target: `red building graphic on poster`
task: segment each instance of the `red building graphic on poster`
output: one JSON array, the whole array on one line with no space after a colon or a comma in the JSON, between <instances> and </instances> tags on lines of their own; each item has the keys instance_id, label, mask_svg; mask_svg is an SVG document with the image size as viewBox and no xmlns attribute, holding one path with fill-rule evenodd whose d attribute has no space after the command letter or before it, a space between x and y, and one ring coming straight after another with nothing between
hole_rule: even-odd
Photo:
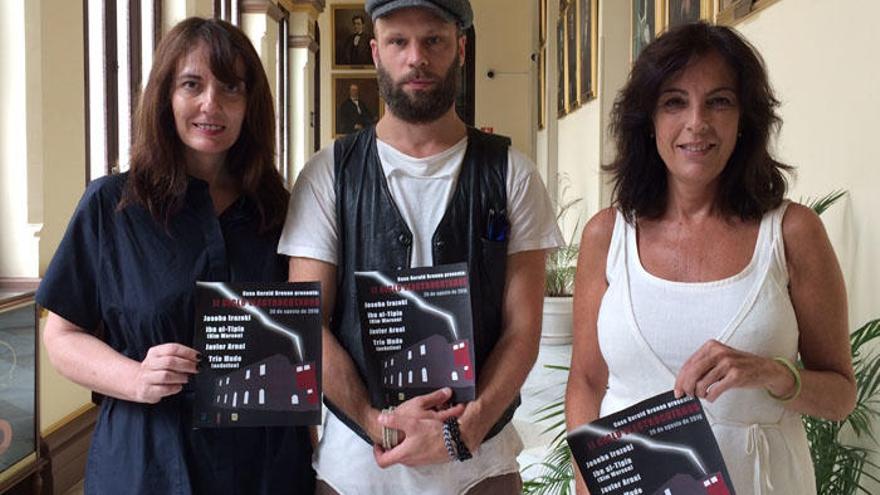
<instances>
[{"instance_id":1,"label":"red building graphic on poster","mask_svg":"<svg viewBox=\"0 0 880 495\"><path fill-rule=\"evenodd\" d=\"M461 340L450 343L440 335L433 335L384 359L382 363L382 376L384 389L401 401L413 395L420 395L426 389L436 389L444 387L464 387L473 385L475 376L470 343L468 340Z\"/></svg>"},{"instance_id":2,"label":"red building graphic on poster","mask_svg":"<svg viewBox=\"0 0 880 495\"><path fill-rule=\"evenodd\" d=\"M214 396L214 406L231 411L226 417L217 413L216 420L217 424L224 422L238 422L241 414L245 414L249 411L305 411L320 408L320 398L318 392L318 382L315 364L311 362L292 365L286 357L279 355L273 355L268 358L219 377L215 378Z\"/></svg>"}]
</instances>

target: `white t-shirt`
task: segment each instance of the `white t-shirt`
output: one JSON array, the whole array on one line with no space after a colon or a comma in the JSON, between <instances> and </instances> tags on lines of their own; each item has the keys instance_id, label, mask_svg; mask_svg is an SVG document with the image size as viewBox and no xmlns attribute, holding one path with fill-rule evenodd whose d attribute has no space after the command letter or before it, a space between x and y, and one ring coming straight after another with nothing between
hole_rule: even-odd
<instances>
[{"instance_id":1,"label":"white t-shirt","mask_svg":"<svg viewBox=\"0 0 880 495\"><path fill-rule=\"evenodd\" d=\"M485 478L518 471L516 458L522 449L522 443L511 423L475 450L473 459L466 462L446 463L412 468L398 465L383 470L376 464L371 447L329 411L314 459L314 467L319 477L343 495L391 493L460 494ZM467 137L445 151L425 158L413 158L377 139L377 150L392 198L413 236L411 264L415 267L432 265L431 239L450 202L467 147ZM337 264L337 229L333 145L314 155L299 176L294 187L278 251L285 255L310 258ZM538 173L531 160L511 148L508 155L507 192L507 212L510 225L508 254L531 250L557 248L564 242L556 224L554 210Z\"/></svg>"},{"instance_id":2,"label":"white t-shirt","mask_svg":"<svg viewBox=\"0 0 880 495\"><path fill-rule=\"evenodd\" d=\"M426 158L414 158L400 152L384 142L377 140L377 150L392 198L413 235L412 267L432 265L431 239L451 199L467 146L467 137L448 149ZM337 229L333 146L329 146L318 153L309 161L295 183L278 251L285 255L312 258L333 264L337 262ZM564 243L556 223L553 208L536 168L526 156L511 148L509 152L506 189L508 219L510 226L508 254L529 250L557 248Z\"/></svg>"}]
</instances>

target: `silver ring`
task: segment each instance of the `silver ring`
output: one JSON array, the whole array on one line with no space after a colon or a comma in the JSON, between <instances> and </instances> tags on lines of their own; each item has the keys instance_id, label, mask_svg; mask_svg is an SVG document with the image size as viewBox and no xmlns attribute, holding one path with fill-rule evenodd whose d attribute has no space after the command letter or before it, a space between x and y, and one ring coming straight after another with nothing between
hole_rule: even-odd
<instances>
[{"instance_id":1,"label":"silver ring","mask_svg":"<svg viewBox=\"0 0 880 495\"><path fill-rule=\"evenodd\" d=\"M400 443L399 436L400 431L392 428L388 428L383 425L382 428L382 446L384 450L391 450ZM382 410L382 414L390 415L394 412L394 407L389 407Z\"/></svg>"}]
</instances>

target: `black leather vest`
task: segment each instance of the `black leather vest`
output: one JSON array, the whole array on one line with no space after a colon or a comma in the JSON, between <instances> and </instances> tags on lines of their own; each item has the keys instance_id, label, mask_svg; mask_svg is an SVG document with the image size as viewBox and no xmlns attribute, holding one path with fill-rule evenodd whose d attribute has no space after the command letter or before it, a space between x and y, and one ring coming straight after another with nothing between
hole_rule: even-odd
<instances>
[{"instance_id":1,"label":"black leather vest","mask_svg":"<svg viewBox=\"0 0 880 495\"><path fill-rule=\"evenodd\" d=\"M366 370L358 311L354 271L375 270L390 272L410 267L412 243L412 234L392 199L377 152L375 130L371 127L337 140L334 145L336 206L338 235L337 288L335 305L329 327L351 358L363 380ZM467 149L451 201L432 238L433 265L468 262L473 319L475 366L478 375L500 337L507 254L507 239L491 240L487 236L489 211L506 216L506 183L509 139L469 128ZM518 395L488 434L487 439L498 433L510 420L521 401ZM328 407L346 424L368 442L373 443L363 430L329 401L325 400ZM383 407L381 391L369 391L372 406ZM425 205L426 208L435 208L439 205Z\"/></svg>"}]
</instances>

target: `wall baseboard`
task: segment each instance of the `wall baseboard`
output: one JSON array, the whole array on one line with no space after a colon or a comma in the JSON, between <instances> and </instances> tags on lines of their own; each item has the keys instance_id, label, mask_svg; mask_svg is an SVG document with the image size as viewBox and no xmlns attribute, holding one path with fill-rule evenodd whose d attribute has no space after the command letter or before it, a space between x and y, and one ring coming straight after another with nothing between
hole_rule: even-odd
<instances>
[{"instance_id":1,"label":"wall baseboard","mask_svg":"<svg viewBox=\"0 0 880 495\"><path fill-rule=\"evenodd\" d=\"M11 291L35 291L39 285L41 278L15 277L0 277L0 288Z\"/></svg>"},{"instance_id":2,"label":"wall baseboard","mask_svg":"<svg viewBox=\"0 0 880 495\"><path fill-rule=\"evenodd\" d=\"M42 454L49 464L44 475L44 494L62 495L84 478L86 459L98 413L98 408L93 405L88 405L46 434L43 440L44 449Z\"/></svg>"}]
</instances>

